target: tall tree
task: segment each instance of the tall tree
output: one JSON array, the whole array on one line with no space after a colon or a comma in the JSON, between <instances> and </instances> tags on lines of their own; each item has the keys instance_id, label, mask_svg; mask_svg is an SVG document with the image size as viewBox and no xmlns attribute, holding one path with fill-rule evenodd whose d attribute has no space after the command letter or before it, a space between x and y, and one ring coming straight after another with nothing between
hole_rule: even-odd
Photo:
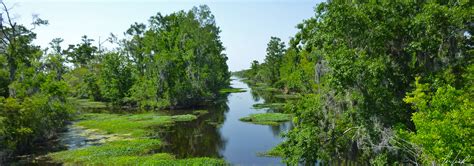
<instances>
[{"instance_id":1,"label":"tall tree","mask_svg":"<svg viewBox=\"0 0 474 166\"><path fill-rule=\"evenodd\" d=\"M75 45L69 45L69 48L67 49L68 61L72 63L77 67L86 67L89 63L90 62L96 58L96 52L98 51L97 47L96 47L92 45L93 39L89 39L85 34L81 39L82 43Z\"/></svg>"},{"instance_id":2,"label":"tall tree","mask_svg":"<svg viewBox=\"0 0 474 166\"><path fill-rule=\"evenodd\" d=\"M280 80L280 67L282 63L282 60L286 50L285 47L285 43L281 41L281 39L276 37L272 37L267 45L265 61L263 65L264 76L263 77L265 81L266 82L271 85L273 85L278 81Z\"/></svg>"}]
</instances>

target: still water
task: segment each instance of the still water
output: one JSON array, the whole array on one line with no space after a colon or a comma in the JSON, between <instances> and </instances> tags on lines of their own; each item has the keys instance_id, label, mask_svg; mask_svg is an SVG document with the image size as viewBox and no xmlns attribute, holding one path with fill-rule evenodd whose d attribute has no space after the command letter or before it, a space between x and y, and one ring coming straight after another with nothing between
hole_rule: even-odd
<instances>
[{"instance_id":1,"label":"still water","mask_svg":"<svg viewBox=\"0 0 474 166\"><path fill-rule=\"evenodd\" d=\"M284 140L280 134L287 131L292 127L290 122L282 123L278 126L260 125L253 124L240 121L239 119L255 113L275 112L275 110L267 109L254 109L252 105L265 102L264 98L268 99L267 102L275 100L274 95L270 93L259 93L251 90L248 85L234 77L231 83L233 88L241 88L246 90L246 92L238 93L233 93L223 96L208 108L200 108L208 110L209 113L201 116L196 120L188 122L179 122L175 125L164 127L157 127L151 136L158 138L164 141L166 145L155 152L166 152L174 154L178 158L201 157L207 157L222 158L231 164L242 165L283 165L280 158L270 157L265 157L258 154L267 151L274 147ZM50 152L75 149L90 146L100 145L104 136L98 135L94 135L94 139L83 137L85 131L81 128L70 125L65 132L61 133L57 141L50 146L37 154L27 155L13 162L19 165L52 165L48 158L40 157ZM188 109L186 110L174 110L164 111L164 113L171 114L192 114L196 109Z\"/></svg>"},{"instance_id":2,"label":"still water","mask_svg":"<svg viewBox=\"0 0 474 166\"><path fill-rule=\"evenodd\" d=\"M174 154L181 158L192 157L200 157L202 156L223 158L230 163L240 165L282 165L280 158L264 157L258 154L269 150L273 147L282 142L281 133L286 131L291 127L291 123L283 123L278 126L258 125L240 121L239 119L250 114L270 112L273 110L265 109L252 109L253 104L265 102L255 93L252 94L251 89L244 83L239 80L234 78L232 82L232 87L237 88L244 88L247 92L229 94L226 99L218 102L211 108L209 108L209 114L201 117L195 121L182 123L172 126L166 132L160 132L159 137L169 144L163 150ZM178 111L174 110L173 113L180 114L187 112L186 110L182 111Z\"/></svg>"}]
</instances>

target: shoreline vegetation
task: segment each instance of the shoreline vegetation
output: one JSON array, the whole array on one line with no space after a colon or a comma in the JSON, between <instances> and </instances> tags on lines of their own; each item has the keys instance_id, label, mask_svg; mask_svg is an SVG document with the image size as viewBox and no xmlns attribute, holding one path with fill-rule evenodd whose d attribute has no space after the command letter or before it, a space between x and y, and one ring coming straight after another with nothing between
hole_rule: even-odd
<instances>
[{"instance_id":1,"label":"shoreline vegetation","mask_svg":"<svg viewBox=\"0 0 474 166\"><path fill-rule=\"evenodd\" d=\"M181 122L192 121L198 117L189 114L168 116L158 113L152 112L150 113L120 114L102 113L94 113L82 114L74 124L75 127L79 127L88 132L87 136L91 139L98 139L96 135L100 135L103 140L99 145L88 146L76 149L57 152L46 155L51 158L53 163L61 163L67 165L75 165L79 164L84 165L124 165L135 164L144 165L165 164L178 165L182 164L197 165L228 165L224 160L204 157L195 158L177 159L173 154L165 153L156 153L163 145L159 138L148 138L149 133L153 128L170 125Z\"/></svg>"},{"instance_id":2,"label":"shoreline vegetation","mask_svg":"<svg viewBox=\"0 0 474 166\"><path fill-rule=\"evenodd\" d=\"M392 2L383 2L379 3L356 1L349 2L329 1L316 5L314 16L297 25L299 31L286 44L278 37L271 37L267 45L266 56L263 61L252 61L249 69L232 73L253 87L252 91L266 91L265 103L253 105L255 109L269 108L271 110L279 109L294 116L294 127L287 133L279 149L286 164L311 164L342 159L359 165L440 164L472 164L474 160L474 136L472 118L474 114L474 93L473 89L474 73L472 38L472 4L466 1ZM283 105L275 98L288 99ZM249 116L242 120L253 121ZM273 95L272 101L266 99Z\"/></svg>"},{"instance_id":3,"label":"shoreline vegetation","mask_svg":"<svg viewBox=\"0 0 474 166\"><path fill-rule=\"evenodd\" d=\"M283 122L286 122L291 120L292 119L292 115L288 114L276 113L260 113L258 114L252 114L246 117L241 118L238 120L245 122L254 123L252 124L269 125L276 126Z\"/></svg>"},{"instance_id":4,"label":"shoreline vegetation","mask_svg":"<svg viewBox=\"0 0 474 166\"><path fill-rule=\"evenodd\" d=\"M170 116L156 113L163 109L194 108L213 103L216 99L229 93L243 92L245 90L230 88L230 74L226 63L227 59L220 37L220 31L208 6L202 4L187 11L182 10L165 15L158 13L150 18L147 23L134 23L125 31L123 40L112 34L108 40L117 47L109 50L94 46L94 40L84 35L79 43L63 48L63 39L57 37L51 41L50 48L44 48L34 45L36 35L31 28L17 23L9 17L5 17L6 24L2 24L2 41L0 49L0 120L0 165L15 159L14 157L35 152L35 144L54 139L72 120L80 120L73 124L79 126L89 131L110 138L101 145L86 147L79 149L54 153L50 155L53 160L67 164L90 164L95 165L101 162L120 165L137 162L145 164L167 164L191 162L198 165L207 164L220 165L226 162L221 159L201 158L175 159L173 154L164 154L155 152L161 145L160 139L148 138L148 128L195 120L208 112L200 110L192 114ZM36 27L50 24L46 20L34 16L32 26ZM2 1L4 11L8 13L10 8Z\"/></svg>"}]
</instances>

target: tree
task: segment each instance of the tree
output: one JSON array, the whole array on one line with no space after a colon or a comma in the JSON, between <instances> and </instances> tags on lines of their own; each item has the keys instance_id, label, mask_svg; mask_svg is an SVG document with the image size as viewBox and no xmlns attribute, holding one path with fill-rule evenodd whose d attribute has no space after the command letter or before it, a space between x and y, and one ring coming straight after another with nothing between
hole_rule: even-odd
<instances>
[{"instance_id":1,"label":"tree","mask_svg":"<svg viewBox=\"0 0 474 166\"><path fill-rule=\"evenodd\" d=\"M138 81L134 83L131 89L132 100L139 103L148 105L152 107L165 106L190 106L200 104L204 101L216 97L220 89L228 86L230 74L226 64L227 57L222 53L224 49L219 37L220 30L215 24L214 18L207 6L199 6L187 12L181 11L164 16L159 13L157 15L150 18L148 27L147 25L135 23L126 33L131 36L130 40L123 42L125 46L125 51L131 58L136 72L134 75ZM153 92L145 91L142 89L150 89L157 90ZM152 87L141 87L143 86L154 86Z\"/></svg>"},{"instance_id":2,"label":"tree","mask_svg":"<svg viewBox=\"0 0 474 166\"><path fill-rule=\"evenodd\" d=\"M473 150L474 126L472 118L474 115L474 107L472 99L473 92L468 89L463 89L459 90L449 85L444 85L438 88L434 91L429 90L432 85L420 83L420 76L416 80L416 89L405 97L404 101L411 104L418 111L413 114L412 119L416 127L416 133L412 133L412 140L422 147L426 161L436 161L440 163L472 163L473 159L471 158Z\"/></svg>"},{"instance_id":3,"label":"tree","mask_svg":"<svg viewBox=\"0 0 474 166\"><path fill-rule=\"evenodd\" d=\"M459 116L471 117L471 109L470 100L473 91L465 90L470 81L463 76L470 71L468 66L472 63L472 9L472 3L448 1L412 2L370 2L354 1L348 2L330 1L317 5L315 16L298 25L299 32L290 41L288 50L283 54L275 53L279 45L277 40L272 40L268 45L266 61L261 66L261 73L266 83L289 92L305 93L302 99L289 104L287 111L296 114L295 127L288 134L284 146L285 161L296 164L301 161L311 164L320 159L348 159L360 162L369 161L373 163L393 163L399 161L408 161L413 163L445 160L456 161L455 156L464 157L469 156L469 148L457 148L462 146L470 147L469 141L464 142L469 136L470 120ZM434 97L420 98L413 94L416 77L424 78L430 93L419 93ZM433 143L433 138L442 137L445 144ZM446 135L448 131L462 139L452 139ZM458 107L447 107L453 105L441 101L441 99L456 103ZM428 130L437 125L447 131ZM429 103L426 108L418 108L420 102ZM404 137L408 133L417 133L412 137ZM431 112L444 112L439 115ZM279 69L278 74L272 67ZM411 107L407 102L416 106ZM458 98L454 96L465 96Z\"/></svg>"},{"instance_id":4,"label":"tree","mask_svg":"<svg viewBox=\"0 0 474 166\"><path fill-rule=\"evenodd\" d=\"M6 59L9 72L9 83L15 81L18 68L22 65L24 65L27 67L31 66L31 61L34 57L35 53L39 51L38 47L31 44L32 40L36 38L36 34L31 31L34 29L27 29L24 25L19 25L11 19L9 10L5 3L1 2L3 10L0 22L1 38L0 48L0 52ZM34 27L42 25L47 25L48 21L41 19L34 15L33 19L33 23ZM15 96L15 89L11 89L10 96Z\"/></svg>"},{"instance_id":5,"label":"tree","mask_svg":"<svg viewBox=\"0 0 474 166\"><path fill-rule=\"evenodd\" d=\"M129 91L134 81L132 75L132 68L130 64L126 58L120 54L112 52L105 54L100 72L100 78L99 82L101 89L102 96L108 100L114 103L119 102L128 96Z\"/></svg>"},{"instance_id":6,"label":"tree","mask_svg":"<svg viewBox=\"0 0 474 166\"><path fill-rule=\"evenodd\" d=\"M72 63L77 67L85 67L94 59L96 55L95 54L97 51L97 47L96 47L92 45L93 39L89 39L86 35L83 35L81 41L82 39L82 43L75 45L69 45L69 48L65 51L68 56L68 61Z\"/></svg>"},{"instance_id":7,"label":"tree","mask_svg":"<svg viewBox=\"0 0 474 166\"><path fill-rule=\"evenodd\" d=\"M70 106L67 104L66 97L68 90L67 84L62 80L62 76L65 71L64 60L59 53L47 54L42 52L39 46L32 45L32 42L36 35L32 30L16 23L10 17L9 10L2 1L3 10L2 17L6 15L6 19L1 19L0 26L0 61L2 68L0 71L0 79L2 86L2 95L0 98L0 133L2 133L0 140L0 147L7 150L11 153L20 153L32 148L35 142L42 141L53 138L57 130L64 126L66 122L70 117L71 111ZM49 23L35 16L33 23L34 27ZM56 49L60 39L53 42ZM8 72L8 82L4 77ZM8 87L8 95L4 88ZM7 73L4 69L8 69Z\"/></svg>"},{"instance_id":8,"label":"tree","mask_svg":"<svg viewBox=\"0 0 474 166\"><path fill-rule=\"evenodd\" d=\"M282 63L283 57L285 53L285 46L284 42L281 42L281 39L276 37L271 37L266 50L267 54L265 58L265 61L263 65L263 74L262 78L264 78L265 82L269 84L269 85L273 85L278 81L280 80L280 69L279 69Z\"/></svg>"}]
</instances>

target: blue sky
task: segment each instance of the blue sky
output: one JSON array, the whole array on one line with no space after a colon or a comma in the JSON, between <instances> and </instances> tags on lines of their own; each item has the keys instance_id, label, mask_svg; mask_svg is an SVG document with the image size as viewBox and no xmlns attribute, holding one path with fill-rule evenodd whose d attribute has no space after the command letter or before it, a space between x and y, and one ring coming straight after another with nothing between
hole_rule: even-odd
<instances>
[{"instance_id":1,"label":"blue sky","mask_svg":"<svg viewBox=\"0 0 474 166\"><path fill-rule=\"evenodd\" d=\"M167 14L181 10L188 10L195 6L203 4L208 5L215 16L216 22L221 29L221 40L226 48L225 52L229 59L227 63L231 71L235 71L248 68L252 60L264 61L266 45L271 36L279 37L286 42L297 32L296 25L314 15L314 6L322 0L256 0L252 1L248 0L237 1L233 0L206 1L202 0L177 0L173 1L131 0L16 0L12 1L5 1L8 6L13 7L11 11L15 17L16 21L26 25L31 23L31 14L39 14L40 18L48 20L50 25L34 29L38 36L35 43L45 48L53 38L62 37L65 45L79 43L81 35L85 35L98 41L99 37L103 40L113 33L121 36L132 23L137 22L146 23L149 17L158 13Z\"/></svg>"}]
</instances>

